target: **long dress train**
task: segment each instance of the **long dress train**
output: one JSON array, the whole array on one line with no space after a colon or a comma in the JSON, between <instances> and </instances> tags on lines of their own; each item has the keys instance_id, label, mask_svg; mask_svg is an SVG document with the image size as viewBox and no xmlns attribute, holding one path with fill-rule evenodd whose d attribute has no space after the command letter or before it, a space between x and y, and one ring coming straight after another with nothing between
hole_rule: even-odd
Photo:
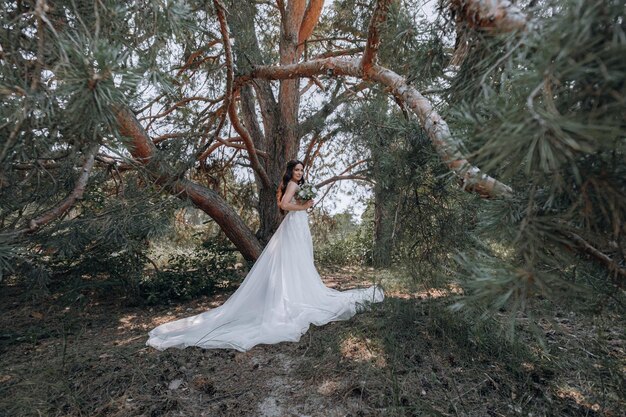
<instances>
[{"instance_id":1,"label":"long dress train","mask_svg":"<svg viewBox=\"0 0 626 417\"><path fill-rule=\"evenodd\" d=\"M384 297L383 290L376 286L364 289L355 289L342 292L326 287L323 283L314 265L312 240L308 224L308 217L305 211L291 211L287 215L238 289L223 305L200 314L161 325L149 332L148 345L160 350L172 347L181 348L196 346L204 348L232 348L244 352L259 344L272 344L285 341L297 342L312 324L320 326L332 321L349 319L362 307L369 302L381 302Z\"/></svg>"}]
</instances>

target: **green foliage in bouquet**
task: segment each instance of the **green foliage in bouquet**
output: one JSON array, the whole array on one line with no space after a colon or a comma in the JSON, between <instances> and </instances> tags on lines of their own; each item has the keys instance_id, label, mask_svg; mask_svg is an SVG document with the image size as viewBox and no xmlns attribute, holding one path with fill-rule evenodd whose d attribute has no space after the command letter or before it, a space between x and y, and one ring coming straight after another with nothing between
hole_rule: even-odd
<instances>
[{"instance_id":1,"label":"green foliage in bouquet","mask_svg":"<svg viewBox=\"0 0 626 417\"><path fill-rule=\"evenodd\" d=\"M296 193L296 199L303 201L307 201L316 198L318 190L315 186L309 183L305 183L300 186Z\"/></svg>"}]
</instances>

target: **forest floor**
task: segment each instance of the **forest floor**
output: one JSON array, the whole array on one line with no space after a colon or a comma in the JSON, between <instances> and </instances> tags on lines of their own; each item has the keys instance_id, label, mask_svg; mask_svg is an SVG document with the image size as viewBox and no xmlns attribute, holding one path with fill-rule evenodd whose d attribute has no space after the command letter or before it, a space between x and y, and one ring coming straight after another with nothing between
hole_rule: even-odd
<instances>
[{"instance_id":1,"label":"forest floor","mask_svg":"<svg viewBox=\"0 0 626 417\"><path fill-rule=\"evenodd\" d=\"M146 346L147 332L158 324L198 313L221 304L229 294L221 294L171 306L131 307L105 296L54 297L25 301L23 288L4 284L0 289L0 416L258 416L267 417L452 416L620 416L626 408L624 382L626 366L623 322L609 313L586 317L570 312L559 313L552 320L539 323L545 344L543 348L522 326L517 341L509 341L491 323L474 324L445 308L450 291L388 291L385 302L347 321L311 328L299 342L257 346L247 353L225 350L205 350L193 348L160 352ZM368 284L365 280L377 272L348 270L323 273L326 285L342 290Z\"/></svg>"}]
</instances>

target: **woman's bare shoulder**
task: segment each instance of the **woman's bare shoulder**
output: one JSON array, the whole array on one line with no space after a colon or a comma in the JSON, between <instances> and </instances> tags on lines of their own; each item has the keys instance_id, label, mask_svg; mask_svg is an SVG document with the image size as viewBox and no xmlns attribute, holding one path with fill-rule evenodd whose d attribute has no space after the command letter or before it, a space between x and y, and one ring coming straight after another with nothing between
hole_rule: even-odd
<instances>
[{"instance_id":1,"label":"woman's bare shoulder","mask_svg":"<svg viewBox=\"0 0 626 417\"><path fill-rule=\"evenodd\" d=\"M295 182L291 181L290 180L287 186L287 190L295 189L299 187L298 186Z\"/></svg>"}]
</instances>

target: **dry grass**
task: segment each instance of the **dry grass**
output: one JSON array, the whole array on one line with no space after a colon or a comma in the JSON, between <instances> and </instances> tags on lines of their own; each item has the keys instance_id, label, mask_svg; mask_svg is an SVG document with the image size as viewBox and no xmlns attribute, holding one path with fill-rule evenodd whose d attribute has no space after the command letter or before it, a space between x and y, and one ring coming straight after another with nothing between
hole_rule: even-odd
<instances>
[{"instance_id":1,"label":"dry grass","mask_svg":"<svg viewBox=\"0 0 626 417\"><path fill-rule=\"evenodd\" d=\"M618 416L624 408L624 353L623 324L612 316L583 317L567 313L541 324L548 345L544 351L521 330L522 342L507 342L490 323L473 323L445 310L446 293L402 293L397 287L383 304L348 321L310 329L300 342L256 347L248 353L220 350L185 349L160 352L144 346L147 331L162 322L197 313L222 303L226 294L169 307L140 308L86 296L68 304L52 297L42 302L18 301L23 289L15 286L3 286L0 298L0 416L354 416ZM343 289L362 284L359 277L373 277L377 271L348 270L324 276L328 285Z\"/></svg>"}]
</instances>

